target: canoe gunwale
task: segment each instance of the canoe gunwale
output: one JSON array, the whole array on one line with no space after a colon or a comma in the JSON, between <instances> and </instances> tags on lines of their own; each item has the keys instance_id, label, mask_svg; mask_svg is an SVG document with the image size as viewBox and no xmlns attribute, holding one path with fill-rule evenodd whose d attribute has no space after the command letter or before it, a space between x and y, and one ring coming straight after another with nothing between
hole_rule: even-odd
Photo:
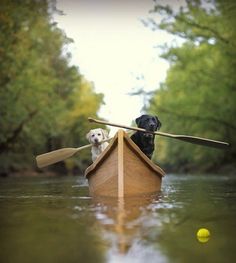
<instances>
[{"instance_id":1,"label":"canoe gunwale","mask_svg":"<svg viewBox=\"0 0 236 263\"><path fill-rule=\"evenodd\" d=\"M118 142L118 133L121 131L123 135L124 140L126 144L141 160L143 162L150 168L154 171L155 171L157 175L161 178L165 175L165 172L158 166L153 163L139 148L129 137L123 130L119 130L119 131L114 137L107 147L102 153L95 161L95 162L90 165L85 171L84 175L87 179L94 174L92 173L94 172L99 168L109 155L112 150L117 146Z\"/></svg>"}]
</instances>

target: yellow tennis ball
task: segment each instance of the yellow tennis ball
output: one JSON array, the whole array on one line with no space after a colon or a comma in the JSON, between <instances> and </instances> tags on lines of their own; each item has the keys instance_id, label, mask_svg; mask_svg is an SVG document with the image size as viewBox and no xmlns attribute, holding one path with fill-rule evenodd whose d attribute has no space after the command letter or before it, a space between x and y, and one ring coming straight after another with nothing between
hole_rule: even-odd
<instances>
[{"instance_id":1,"label":"yellow tennis ball","mask_svg":"<svg viewBox=\"0 0 236 263\"><path fill-rule=\"evenodd\" d=\"M205 228L202 228L198 230L197 233L197 237L200 238L207 238L211 235L210 234L209 230Z\"/></svg>"}]
</instances>

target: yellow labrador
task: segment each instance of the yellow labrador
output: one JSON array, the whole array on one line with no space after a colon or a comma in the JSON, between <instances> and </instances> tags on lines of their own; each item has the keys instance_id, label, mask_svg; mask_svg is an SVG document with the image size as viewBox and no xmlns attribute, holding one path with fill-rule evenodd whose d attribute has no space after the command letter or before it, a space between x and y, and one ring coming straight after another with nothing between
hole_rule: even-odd
<instances>
[{"instance_id":1,"label":"yellow labrador","mask_svg":"<svg viewBox=\"0 0 236 263\"><path fill-rule=\"evenodd\" d=\"M107 131L100 128L96 128L98 129L93 129L89 131L89 133L85 136L92 145L91 151L92 155L92 158L93 162L95 161L98 156L102 153L109 144L110 143L106 142L100 143L104 140L110 138L108 137L108 133Z\"/></svg>"}]
</instances>

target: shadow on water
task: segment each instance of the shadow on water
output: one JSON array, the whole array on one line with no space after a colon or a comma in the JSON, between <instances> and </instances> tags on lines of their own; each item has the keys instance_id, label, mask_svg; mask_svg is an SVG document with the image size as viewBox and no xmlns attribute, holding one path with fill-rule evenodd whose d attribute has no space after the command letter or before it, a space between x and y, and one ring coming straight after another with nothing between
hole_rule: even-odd
<instances>
[{"instance_id":1,"label":"shadow on water","mask_svg":"<svg viewBox=\"0 0 236 263\"><path fill-rule=\"evenodd\" d=\"M236 177L201 175L167 175L163 181L162 192L157 195L133 197L124 199L110 198L89 198L87 182L81 177L61 177L49 178L45 177L33 178L0 178L0 242L0 262L109 262L137 262L156 262L160 263L173 262L233 262L236 257L234 243L236 232ZM199 242L196 237L196 232L201 226L209 229L211 233L210 239L205 243Z\"/></svg>"}]
</instances>

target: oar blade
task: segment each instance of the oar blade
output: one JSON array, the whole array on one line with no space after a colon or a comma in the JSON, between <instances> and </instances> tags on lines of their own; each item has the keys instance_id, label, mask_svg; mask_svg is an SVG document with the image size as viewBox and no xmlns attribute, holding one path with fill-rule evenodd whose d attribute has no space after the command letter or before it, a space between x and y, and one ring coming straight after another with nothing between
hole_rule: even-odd
<instances>
[{"instance_id":1,"label":"oar blade","mask_svg":"<svg viewBox=\"0 0 236 263\"><path fill-rule=\"evenodd\" d=\"M55 163L59 162L68 158L75 154L78 150L78 148L64 148L57 150L43 154L37 156L36 159L37 166L40 168L42 168Z\"/></svg>"},{"instance_id":2,"label":"oar blade","mask_svg":"<svg viewBox=\"0 0 236 263\"><path fill-rule=\"evenodd\" d=\"M221 149L225 149L229 148L230 144L226 142L224 142L208 139L197 137L191 136L179 135L175 135L174 139L178 139L182 141L188 142L194 144L210 147Z\"/></svg>"}]
</instances>

